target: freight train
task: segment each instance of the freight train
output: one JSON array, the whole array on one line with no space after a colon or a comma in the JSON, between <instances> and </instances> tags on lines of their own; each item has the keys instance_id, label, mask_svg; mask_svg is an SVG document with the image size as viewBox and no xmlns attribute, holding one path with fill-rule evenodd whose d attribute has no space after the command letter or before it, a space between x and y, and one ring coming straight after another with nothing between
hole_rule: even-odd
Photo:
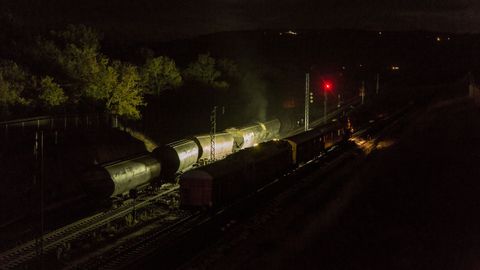
<instances>
[{"instance_id":1,"label":"freight train","mask_svg":"<svg viewBox=\"0 0 480 270\"><path fill-rule=\"evenodd\" d=\"M210 158L211 146L211 139L209 134L205 135L200 135L167 144L166 145L155 149L152 153L163 165L161 178L171 180L174 176L191 168L197 164L203 164ZM224 132L215 135L215 155L216 159L221 159L230 154L242 149L254 146L256 144L276 138L279 134L281 124L277 118L263 123L259 122L254 124L237 129L233 128L228 129Z\"/></svg>"},{"instance_id":2,"label":"freight train","mask_svg":"<svg viewBox=\"0 0 480 270\"><path fill-rule=\"evenodd\" d=\"M203 134L173 142L157 148L151 153L141 155L131 158L97 166L86 172L82 178L86 193L95 198L105 198L117 196L127 193L132 190L148 184L155 180L166 181L172 181L180 174L198 165L207 163L211 156L211 134ZM229 155L238 151L278 137L281 124L278 118L270 121L256 123L240 128L231 128L223 132L215 134L215 159L222 159Z\"/></svg>"},{"instance_id":3,"label":"freight train","mask_svg":"<svg viewBox=\"0 0 480 270\"><path fill-rule=\"evenodd\" d=\"M188 171L180 176L180 198L182 207L207 208L222 208L243 197L256 191L295 167L299 166L317 157L337 143L346 141L349 137L349 127L344 123L338 121L331 124L280 140L275 140L262 143L255 147L247 148L227 157L221 161Z\"/></svg>"}]
</instances>

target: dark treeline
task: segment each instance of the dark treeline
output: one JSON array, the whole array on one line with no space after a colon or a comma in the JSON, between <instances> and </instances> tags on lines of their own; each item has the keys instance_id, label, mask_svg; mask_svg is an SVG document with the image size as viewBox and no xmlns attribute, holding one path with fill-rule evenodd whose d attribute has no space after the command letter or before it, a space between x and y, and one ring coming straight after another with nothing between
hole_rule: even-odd
<instances>
[{"instance_id":1,"label":"dark treeline","mask_svg":"<svg viewBox=\"0 0 480 270\"><path fill-rule=\"evenodd\" d=\"M228 121L235 123L237 117L246 122L280 114L292 108L301 112L305 73L309 72L312 76L312 89L316 89L316 100L321 100L320 83L326 77L335 78L336 93L346 97L355 95L363 81L369 91L375 87L376 74L380 75L381 87L385 87L418 84L435 84L457 79L470 71L476 72L480 65L477 57L479 44L477 35L418 32L393 32L334 30L265 30L217 33L189 39L159 42L162 38L136 38L121 40L122 35L114 36L111 31L104 35L93 28L81 25L71 25L51 31L39 28L25 27L20 19L3 14L0 20L0 47L0 103L2 119L19 117L26 114L105 111L129 119L149 118L154 124L160 112L165 113L179 108L196 113L200 112L192 102L203 104L202 119L207 119L212 104L227 106ZM143 121L144 129L151 128L147 122ZM191 105L185 106L186 100Z\"/></svg>"},{"instance_id":2,"label":"dark treeline","mask_svg":"<svg viewBox=\"0 0 480 270\"><path fill-rule=\"evenodd\" d=\"M12 16L3 14L0 18L1 41L0 68L0 120L45 113L99 112L104 111L128 119L141 119L141 108L146 106L150 97L161 95L164 91L181 88L186 84L191 84L219 89L228 89L231 83L240 78L236 63L228 59L215 59L208 53L200 53L182 68L178 67L173 59L167 56L159 55L147 48L140 48L136 51L138 58L131 61L112 59L101 48L102 35L92 28L82 25L68 25L64 29L54 30L35 35L22 28L22 24Z\"/></svg>"}]
</instances>

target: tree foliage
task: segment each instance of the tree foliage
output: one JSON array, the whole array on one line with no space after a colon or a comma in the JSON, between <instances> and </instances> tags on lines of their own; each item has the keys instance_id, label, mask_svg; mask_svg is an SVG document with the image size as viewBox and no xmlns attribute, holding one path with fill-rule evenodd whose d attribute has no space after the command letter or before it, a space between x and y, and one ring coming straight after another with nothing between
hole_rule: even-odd
<instances>
[{"instance_id":1,"label":"tree foliage","mask_svg":"<svg viewBox=\"0 0 480 270\"><path fill-rule=\"evenodd\" d=\"M185 77L190 80L198 82L211 86L215 88L228 88L228 83L224 81L220 81L221 73L216 67L216 60L208 54L200 54L195 62L190 63L184 72Z\"/></svg>"},{"instance_id":2,"label":"tree foliage","mask_svg":"<svg viewBox=\"0 0 480 270\"><path fill-rule=\"evenodd\" d=\"M63 105L68 99L63 90L58 84L54 82L52 77L48 76L41 79L40 85L41 93L39 97L40 100L45 106L50 108L58 106Z\"/></svg>"},{"instance_id":3,"label":"tree foliage","mask_svg":"<svg viewBox=\"0 0 480 270\"><path fill-rule=\"evenodd\" d=\"M159 95L163 91L170 89L174 89L179 87L182 83L182 78L179 71L176 66L173 60L165 56L159 56L161 57L152 58L147 60L141 71L141 75L142 85L145 90L145 93L150 94L154 94Z\"/></svg>"},{"instance_id":4,"label":"tree foliage","mask_svg":"<svg viewBox=\"0 0 480 270\"><path fill-rule=\"evenodd\" d=\"M28 74L13 61L2 61L0 64L0 106L16 105L17 104L25 105L30 102L22 96L23 92L27 86L28 80Z\"/></svg>"},{"instance_id":5,"label":"tree foliage","mask_svg":"<svg viewBox=\"0 0 480 270\"><path fill-rule=\"evenodd\" d=\"M29 82L29 77L27 73L19 66L15 62L11 61L0 61L0 117L3 118L7 117L11 111L11 107L19 105L24 106L30 104L30 99L25 98L24 94L25 90L28 86Z\"/></svg>"},{"instance_id":6,"label":"tree foliage","mask_svg":"<svg viewBox=\"0 0 480 270\"><path fill-rule=\"evenodd\" d=\"M54 69L58 69L58 73L63 75L63 80L69 85L68 90L72 102L76 103L83 97L89 98L93 100L98 100L106 97L105 89L102 88L105 79L103 76L108 74L107 68L108 60L105 56L100 53L99 36L93 29L80 25L69 25L64 31L52 31L50 34L50 39L39 39L40 54L54 64Z\"/></svg>"},{"instance_id":7,"label":"tree foliage","mask_svg":"<svg viewBox=\"0 0 480 270\"><path fill-rule=\"evenodd\" d=\"M139 82L139 76L137 70L132 66L113 63L104 55L100 51L99 34L92 29L82 25L69 25L64 31L52 31L49 39L38 39L39 55L51 63L54 71L60 75L60 80L65 87L65 91L72 103L77 103L82 100L92 104L104 106L108 112L119 115L132 118L139 118L140 114L138 107L143 104L143 92Z\"/></svg>"},{"instance_id":8,"label":"tree foliage","mask_svg":"<svg viewBox=\"0 0 480 270\"><path fill-rule=\"evenodd\" d=\"M115 85L110 93L106 102L106 107L108 111L116 115L122 116L133 119L139 119L140 117L139 107L145 105L143 100L142 89L139 84L140 78L136 68L131 65L123 64L119 62L114 62L113 66L116 73L116 80Z\"/></svg>"}]
</instances>

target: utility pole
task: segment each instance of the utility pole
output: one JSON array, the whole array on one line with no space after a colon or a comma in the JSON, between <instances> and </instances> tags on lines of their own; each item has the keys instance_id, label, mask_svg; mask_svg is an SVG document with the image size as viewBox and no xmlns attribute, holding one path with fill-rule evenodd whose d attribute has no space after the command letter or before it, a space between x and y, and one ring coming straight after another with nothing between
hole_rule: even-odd
<instances>
[{"instance_id":1,"label":"utility pole","mask_svg":"<svg viewBox=\"0 0 480 270\"><path fill-rule=\"evenodd\" d=\"M310 94L310 80L309 73L306 73L305 82L305 103L304 122L304 130L307 131L309 130L309 112Z\"/></svg>"},{"instance_id":2,"label":"utility pole","mask_svg":"<svg viewBox=\"0 0 480 270\"><path fill-rule=\"evenodd\" d=\"M327 123L327 89L324 89L324 107L323 105L324 109L324 123Z\"/></svg>"},{"instance_id":3,"label":"utility pole","mask_svg":"<svg viewBox=\"0 0 480 270\"><path fill-rule=\"evenodd\" d=\"M45 132L41 131L41 150L40 171L40 176L41 192L40 213L41 218L40 237L40 243L41 265L41 269L43 269L43 264L44 242L44 238L43 240L44 234L44 200L45 202L44 195L44 164L44 133Z\"/></svg>"},{"instance_id":4,"label":"utility pole","mask_svg":"<svg viewBox=\"0 0 480 270\"><path fill-rule=\"evenodd\" d=\"M36 170L34 178L34 184L39 187L40 197L40 228L38 237L36 239L36 254L40 262L40 269L43 269L43 257L44 245L43 241L44 231L44 134L42 130L40 133L40 139L38 130L35 135L34 156L35 156ZM40 160L38 159L40 154Z\"/></svg>"},{"instance_id":5,"label":"utility pole","mask_svg":"<svg viewBox=\"0 0 480 270\"><path fill-rule=\"evenodd\" d=\"M379 73L377 73L376 76L376 95L380 94L379 93L379 85L380 87L379 82L380 84L379 80L380 79L379 77Z\"/></svg>"},{"instance_id":6,"label":"utility pole","mask_svg":"<svg viewBox=\"0 0 480 270\"><path fill-rule=\"evenodd\" d=\"M471 72L470 71L467 75L468 84L469 90L469 97L474 97L475 87L474 80L473 76Z\"/></svg>"},{"instance_id":7,"label":"utility pole","mask_svg":"<svg viewBox=\"0 0 480 270\"><path fill-rule=\"evenodd\" d=\"M361 98L361 105L364 105L365 91L365 83L363 80L360 88L360 92L359 94Z\"/></svg>"},{"instance_id":8,"label":"utility pole","mask_svg":"<svg viewBox=\"0 0 480 270\"><path fill-rule=\"evenodd\" d=\"M210 121L211 126L210 135L210 144L211 142L210 149L210 162L214 162L216 158L215 156L216 138L216 114L217 106L214 106L212 112L211 110Z\"/></svg>"}]
</instances>

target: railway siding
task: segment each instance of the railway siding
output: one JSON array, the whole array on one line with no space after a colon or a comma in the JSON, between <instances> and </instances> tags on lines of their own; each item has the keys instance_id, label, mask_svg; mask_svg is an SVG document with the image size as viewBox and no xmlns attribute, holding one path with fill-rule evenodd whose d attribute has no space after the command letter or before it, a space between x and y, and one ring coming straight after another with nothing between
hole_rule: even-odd
<instances>
[{"instance_id":1,"label":"railway siding","mask_svg":"<svg viewBox=\"0 0 480 270\"><path fill-rule=\"evenodd\" d=\"M174 186L142 201L127 204L114 210L107 212L98 214L81 220L44 235L43 240L43 253L47 254L52 252L62 245L84 237L88 234L106 225L111 222L124 217L132 212L133 209L139 210L153 203L158 199L171 193L178 190L178 186ZM23 264L27 263L37 257L38 253L38 240L32 240L24 244L0 254L0 269L4 270L16 268Z\"/></svg>"}]
</instances>

